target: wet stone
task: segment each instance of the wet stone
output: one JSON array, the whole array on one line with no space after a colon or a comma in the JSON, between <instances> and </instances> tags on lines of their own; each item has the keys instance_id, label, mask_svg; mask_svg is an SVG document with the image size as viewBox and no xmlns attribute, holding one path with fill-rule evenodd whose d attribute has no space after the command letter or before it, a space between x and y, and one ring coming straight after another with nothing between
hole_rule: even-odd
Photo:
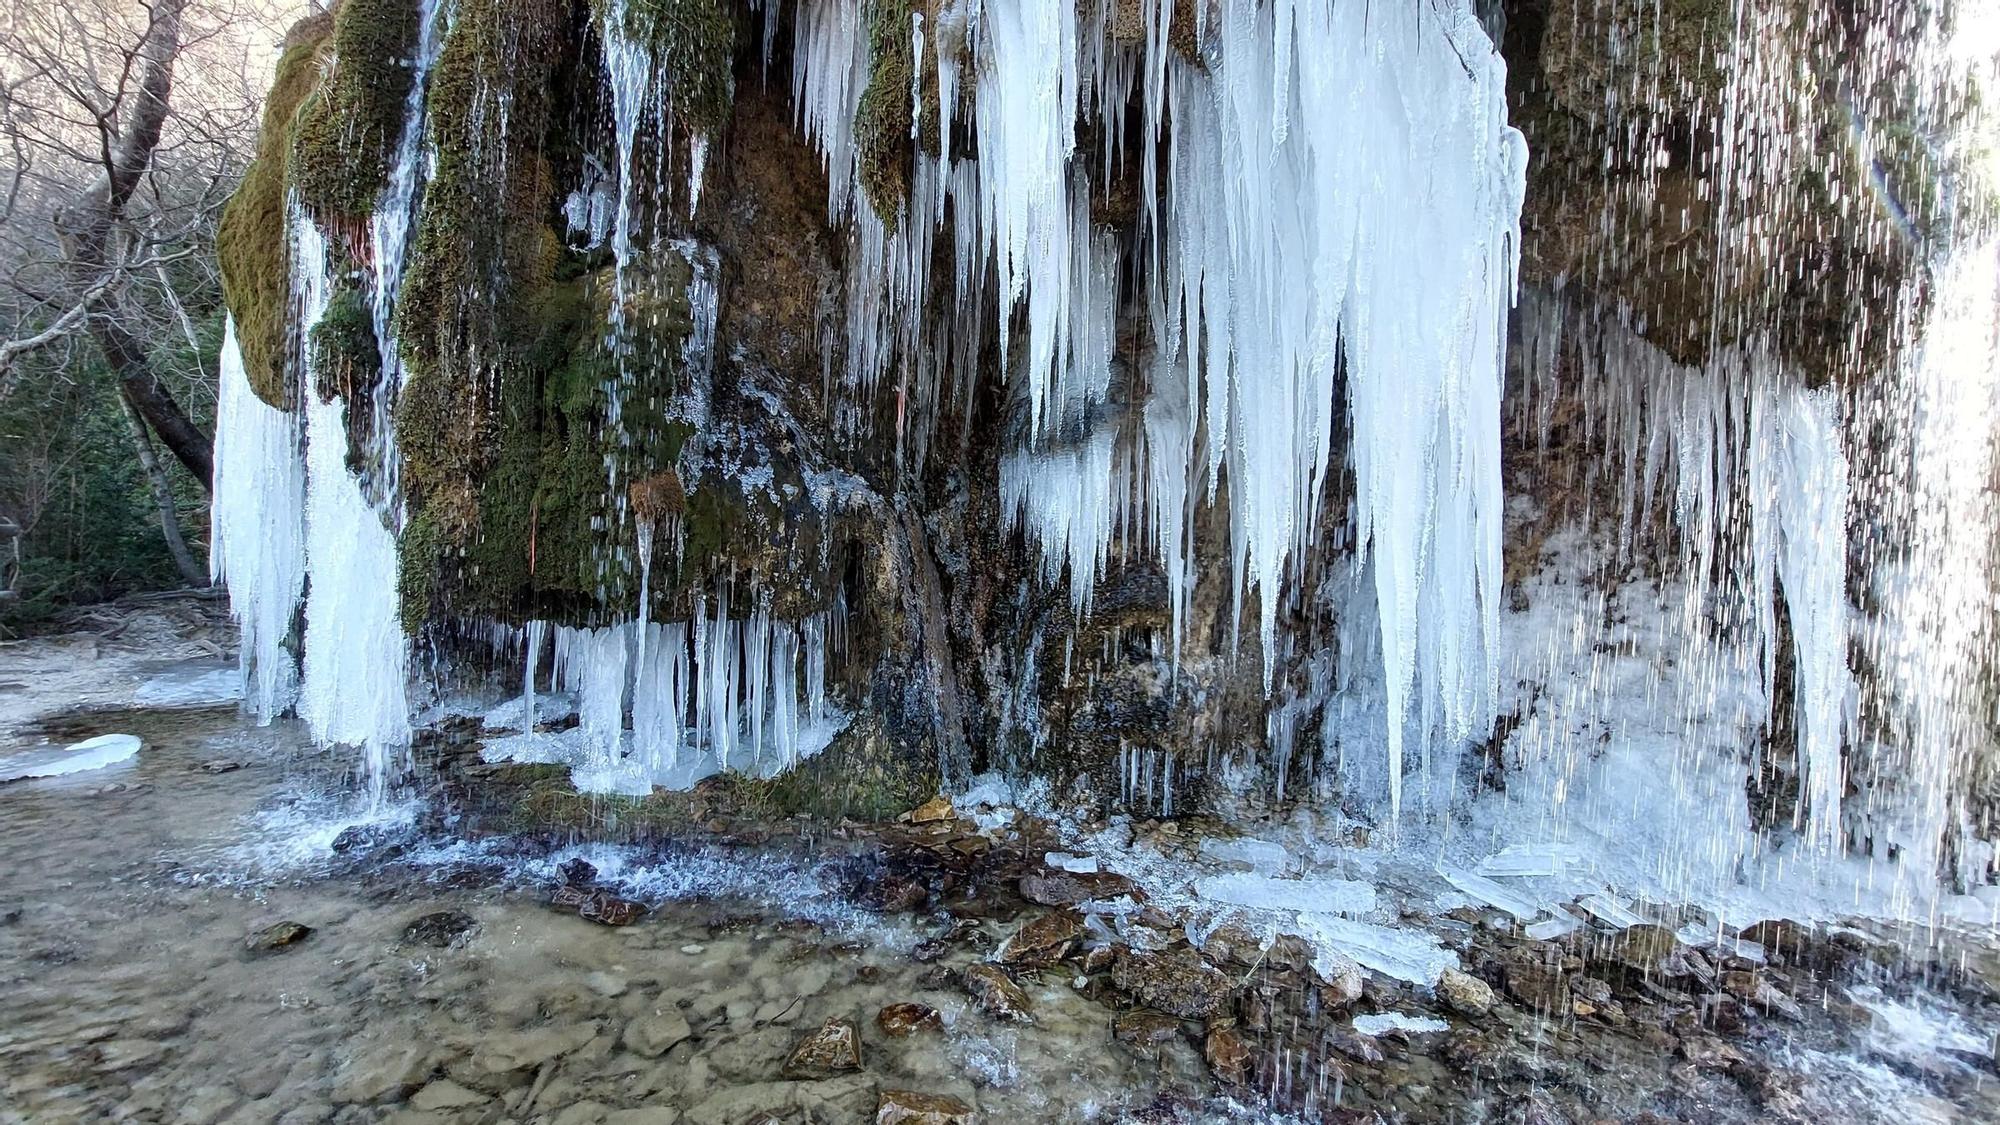
<instances>
[{"instance_id":1,"label":"wet stone","mask_svg":"<svg viewBox=\"0 0 2000 1125\"><path fill-rule=\"evenodd\" d=\"M275 952L295 946L310 937L314 931L312 927L288 919L255 932L246 939L246 949L253 954L263 954Z\"/></svg>"},{"instance_id":2,"label":"wet stone","mask_svg":"<svg viewBox=\"0 0 2000 1125\"><path fill-rule=\"evenodd\" d=\"M974 1119L974 1109L965 1102L950 1096L891 1089L880 1091L875 1119L876 1125L969 1125Z\"/></svg>"},{"instance_id":3,"label":"wet stone","mask_svg":"<svg viewBox=\"0 0 2000 1125\"><path fill-rule=\"evenodd\" d=\"M1243 1085L1249 1076L1252 1055L1251 1048L1233 1028L1219 1026L1210 1028L1204 1040L1204 1057L1219 1080L1232 1085Z\"/></svg>"},{"instance_id":4,"label":"wet stone","mask_svg":"<svg viewBox=\"0 0 2000 1125\"><path fill-rule=\"evenodd\" d=\"M1021 895L1030 902L1046 906L1073 907L1087 901L1132 897L1137 901L1144 898L1130 878L1110 872L1084 873L1050 872L1023 876L1018 885Z\"/></svg>"},{"instance_id":5,"label":"wet stone","mask_svg":"<svg viewBox=\"0 0 2000 1125\"><path fill-rule=\"evenodd\" d=\"M624 1046L639 1056L655 1059L691 1036L692 1030L685 1017L677 1007L663 1003L656 1011L636 1017L627 1025L623 1037Z\"/></svg>"},{"instance_id":6,"label":"wet stone","mask_svg":"<svg viewBox=\"0 0 2000 1125\"><path fill-rule=\"evenodd\" d=\"M1234 984L1227 975L1207 963L1192 948L1180 946L1163 952L1143 952L1128 950L1120 954L1112 969L1112 979L1117 988L1145 1004L1184 1019L1205 1019L1219 1010L1229 1000Z\"/></svg>"},{"instance_id":7,"label":"wet stone","mask_svg":"<svg viewBox=\"0 0 2000 1125\"><path fill-rule=\"evenodd\" d=\"M988 963L978 963L966 968L961 975L961 983L980 1008L996 1018L1013 1022L1032 1023L1031 1003L1027 995L999 966Z\"/></svg>"},{"instance_id":8,"label":"wet stone","mask_svg":"<svg viewBox=\"0 0 2000 1125\"><path fill-rule=\"evenodd\" d=\"M1568 1009L1569 998L1559 950L1541 943L1532 943L1509 950L1503 960L1504 987L1508 995L1519 1004L1539 1013L1560 1013Z\"/></svg>"},{"instance_id":9,"label":"wet stone","mask_svg":"<svg viewBox=\"0 0 2000 1125\"><path fill-rule=\"evenodd\" d=\"M1144 1057L1151 1057L1157 1054L1160 1047L1181 1038L1183 1033L1181 1021L1175 1017L1151 1008L1138 1008L1120 1014L1113 1022L1113 1036L1119 1042Z\"/></svg>"},{"instance_id":10,"label":"wet stone","mask_svg":"<svg viewBox=\"0 0 2000 1125\"><path fill-rule=\"evenodd\" d=\"M558 869L563 885L571 887L586 887L595 882L598 872L596 866L581 858L574 858L560 865Z\"/></svg>"},{"instance_id":11,"label":"wet stone","mask_svg":"<svg viewBox=\"0 0 2000 1125\"><path fill-rule=\"evenodd\" d=\"M907 818L910 823L919 825L936 823L955 819L955 810L950 800L941 795L932 798L907 814Z\"/></svg>"},{"instance_id":12,"label":"wet stone","mask_svg":"<svg viewBox=\"0 0 2000 1125\"><path fill-rule=\"evenodd\" d=\"M802 1039L794 1048L782 1067L783 1076L793 1079L821 1079L843 1072L859 1070L862 1066L859 1031L854 1021L841 1017L830 1017L819 1029Z\"/></svg>"},{"instance_id":13,"label":"wet stone","mask_svg":"<svg viewBox=\"0 0 2000 1125\"><path fill-rule=\"evenodd\" d=\"M920 1031L943 1031L942 1015L936 1009L922 1003L906 1002L884 1006L878 1013L876 1020L878 1028L891 1037L900 1038L908 1037Z\"/></svg>"},{"instance_id":14,"label":"wet stone","mask_svg":"<svg viewBox=\"0 0 2000 1125\"><path fill-rule=\"evenodd\" d=\"M995 953L995 959L1003 964L1029 966L1048 965L1062 959L1072 944L1084 932L1083 918L1071 910L1057 910L1026 923L1005 941Z\"/></svg>"},{"instance_id":15,"label":"wet stone","mask_svg":"<svg viewBox=\"0 0 2000 1125\"><path fill-rule=\"evenodd\" d=\"M1487 983L1461 970L1446 969L1437 984L1437 996L1452 1010L1467 1016L1483 1016L1489 1011L1495 1001L1493 990Z\"/></svg>"},{"instance_id":16,"label":"wet stone","mask_svg":"<svg viewBox=\"0 0 2000 1125\"><path fill-rule=\"evenodd\" d=\"M622 899L604 890L588 890L565 884L551 895L550 905L556 909L573 910L582 918L608 926L626 926L635 922L645 909L643 905L633 901Z\"/></svg>"},{"instance_id":17,"label":"wet stone","mask_svg":"<svg viewBox=\"0 0 2000 1125\"><path fill-rule=\"evenodd\" d=\"M406 944L421 945L436 948L448 948L461 940L477 927L477 921L465 911L451 910L427 914L413 921L404 929L403 940Z\"/></svg>"}]
</instances>

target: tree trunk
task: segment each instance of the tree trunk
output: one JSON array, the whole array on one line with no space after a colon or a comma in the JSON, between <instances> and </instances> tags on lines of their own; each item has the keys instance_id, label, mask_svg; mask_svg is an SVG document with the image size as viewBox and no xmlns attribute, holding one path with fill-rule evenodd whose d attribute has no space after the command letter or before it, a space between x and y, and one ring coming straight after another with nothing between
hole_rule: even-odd
<instances>
[{"instance_id":1,"label":"tree trunk","mask_svg":"<svg viewBox=\"0 0 2000 1125\"><path fill-rule=\"evenodd\" d=\"M154 449L142 411L126 393L121 392L121 405L128 423L129 434L159 511L162 534L177 568L190 586L203 587L208 584L206 573L194 560L181 531L176 507L167 474Z\"/></svg>"},{"instance_id":2,"label":"tree trunk","mask_svg":"<svg viewBox=\"0 0 2000 1125\"><path fill-rule=\"evenodd\" d=\"M189 470L205 491L212 489L212 441L190 420L149 365L142 343L120 324L108 316L93 317L92 333L105 357L119 376L121 391L127 406L135 410L172 454Z\"/></svg>"},{"instance_id":3,"label":"tree trunk","mask_svg":"<svg viewBox=\"0 0 2000 1125\"><path fill-rule=\"evenodd\" d=\"M206 490L212 489L212 446L209 438L196 427L150 367L143 342L118 321L118 292L108 281L118 266L113 260L114 237L126 205L143 180L159 144L168 114L185 0L160 0L152 7L150 24L135 56L140 72L138 89L129 115L106 147L107 160L102 178L57 216L58 225L71 249L71 268L95 295L86 299L91 334L119 379L124 400Z\"/></svg>"}]
</instances>

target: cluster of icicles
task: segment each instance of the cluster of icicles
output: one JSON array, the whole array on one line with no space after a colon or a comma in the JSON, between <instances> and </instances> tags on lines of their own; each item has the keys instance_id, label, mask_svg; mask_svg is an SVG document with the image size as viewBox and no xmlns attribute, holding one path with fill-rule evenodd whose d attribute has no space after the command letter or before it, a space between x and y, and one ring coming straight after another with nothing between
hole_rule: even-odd
<instances>
[{"instance_id":1,"label":"cluster of icicles","mask_svg":"<svg viewBox=\"0 0 2000 1125\"><path fill-rule=\"evenodd\" d=\"M866 396L891 369L918 420L976 379L978 357L963 348L988 325L1025 324L1020 340L1001 330L1002 365L1027 401L1027 434L1001 464L1004 505L1083 612L1112 551L1153 558L1168 574L1177 652L1193 584L1193 510L1227 481L1237 620L1255 594L1267 679L1273 671L1281 591L1314 548L1336 431L1352 433L1357 565L1370 565L1379 623L1391 808L1399 805L1404 740L1466 740L1491 728L1501 540L1499 406L1507 316L1516 282L1526 143L1506 122L1505 67L1468 2L1375 5L1361 0L1232 0L1178 7L1173 0L1137 0L1138 35L1115 42L1112 6L969 0L910 18L917 71L935 67L941 136L964 105L977 121L972 155L914 153L911 194L894 222L882 222L863 194L853 127L870 66L864 5L803 2L796 10L793 88L799 121L826 161L829 219L851 232L844 349L828 353L829 384ZM1136 178L1141 209L1138 245L1125 247L1092 223L1092 201L1116 174ZM939 324L928 318L934 238L951 231L955 312ZM1124 288L1142 313L1143 357L1115 357ZM1196 65L1169 44L1190 10L1204 54ZM1078 148L1079 115L1103 122L1101 152ZM1139 136L1128 138L1125 108L1137 97ZM928 105L913 89L918 125Z\"/></svg>"},{"instance_id":2,"label":"cluster of icicles","mask_svg":"<svg viewBox=\"0 0 2000 1125\"><path fill-rule=\"evenodd\" d=\"M497 759L567 763L580 790L645 795L657 785L681 789L723 770L767 778L821 752L847 721L825 692L829 654L839 647L844 625L839 607L794 624L776 620L764 607L733 620L727 596L718 599L712 614L699 605L691 623L638 622L594 629L532 621L519 630L497 625L492 636L497 651L517 650L522 670L522 697L486 722L489 728L515 729L518 735L488 741L486 754ZM536 727L551 712L539 683L564 691L574 700L578 724L566 730L545 733ZM549 665L545 681L541 671L545 651ZM569 697L557 708L567 716Z\"/></svg>"},{"instance_id":3,"label":"cluster of icicles","mask_svg":"<svg viewBox=\"0 0 2000 1125\"><path fill-rule=\"evenodd\" d=\"M1033 427L1004 470L1007 503L1042 550L1052 579L1066 570L1080 608L1115 539L1147 541L1172 578L1177 637L1190 593L1192 508L1228 474L1238 603L1259 592L1267 668L1284 572L1312 544L1343 386L1354 423L1360 538L1373 560L1390 710L1421 718L1422 736L1465 737L1490 723L1500 537L1497 409L1506 312L1513 292L1525 147L1505 121L1504 68L1466 0L1427 5L1232 0L1196 7L1210 51L1197 67L1168 47L1175 3L1141 0L1142 48L1115 47L1104 17L1030 0L964 0L909 28L919 61L936 67L946 135L962 98L977 112L977 159L918 157L910 203L896 224L883 225L859 194L852 126L869 69L863 4L799 4L793 85L802 127L826 155L830 215L854 236L844 349L829 349L829 384L869 393L899 355L915 413L969 373L975 351L949 341L934 348L924 326L932 240L952 212L959 316L972 331L942 332L945 341L978 340L978 326L1025 316L1026 350L1005 360L1029 398ZM343 464L342 410L373 408L388 422L384 403L306 402L303 442L290 417L254 401L234 360L224 376L215 567L231 581L259 711L281 709L290 698L290 612L304 594L307 638L297 707L321 739L367 746L376 759L409 741L405 642L396 626L393 537ZM391 318L410 219L421 197L424 83L449 7L427 0L405 141L377 222L376 302L391 401L400 382ZM617 215L609 225L622 279L631 244L635 136L659 110L662 61L624 35L623 4L612 2L602 27L619 139ZM1145 243L1130 262L1089 221L1093 174L1108 178L1133 92L1145 105L1143 145L1169 159L1140 159ZM1121 441L1109 423L1119 271L1137 271L1154 338L1132 433ZM324 245L308 222L298 222L294 280L307 332L325 302ZM1078 149L1073 122L1088 108L1108 122L1102 159ZM1401 756L1403 723L1390 724L1389 757ZM689 159L691 188L698 188L705 143Z\"/></svg>"}]
</instances>

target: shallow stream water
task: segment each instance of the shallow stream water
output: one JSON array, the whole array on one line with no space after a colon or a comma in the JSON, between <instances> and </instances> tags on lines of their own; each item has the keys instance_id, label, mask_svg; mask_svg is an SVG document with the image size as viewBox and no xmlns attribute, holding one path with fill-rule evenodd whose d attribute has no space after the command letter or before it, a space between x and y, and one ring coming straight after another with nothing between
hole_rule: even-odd
<instances>
[{"instance_id":1,"label":"shallow stream water","mask_svg":"<svg viewBox=\"0 0 2000 1125\"><path fill-rule=\"evenodd\" d=\"M950 1096L984 1122L1295 1120L1506 1121L1954 1121L2000 1113L1990 1000L1938 996L1889 975L1862 981L1792 974L1804 1017L1787 1020L1714 996L1626 980L1608 1001L1589 945L1570 943L1575 1011L1556 1015L1526 998L1509 960L1523 947L1518 927L1473 908L1410 916L1495 982L1500 999L1470 1018L1433 992L1372 976L1359 994L1335 1003L1309 973L1207 952L1232 976L1238 1000L1205 1023L1138 1012L1122 981L1070 959L1015 975L1033 1003L1033 1024L1006 1023L973 1003L961 976L1047 912L1022 903L1004 874L966 901L879 909L854 876L872 862L878 887L897 885L872 846L769 824L752 836L719 832L677 844L619 845L492 832L455 814L425 767L404 794L370 807L351 755L315 748L295 722L258 728L212 695L221 665L61 644L0 649L0 766L113 731L144 740L137 757L101 768L0 786L0 1122L548 1122L557 1125L880 1121L886 1090ZM648 907L634 925L603 926L549 904L564 862L587 859L601 884ZM832 1019L853 1021L860 1068L802 1078L786 1072L793 1049ZM1218 1082L1202 1037L1233 1025L1254 1054L1240 1087ZM895 1037L877 1024L883 1007L908 1002L936 1009L938 1026ZM1169 948L1180 922L1143 920L1118 940ZM1039 858L1039 836L984 842Z\"/></svg>"},{"instance_id":2,"label":"shallow stream water","mask_svg":"<svg viewBox=\"0 0 2000 1125\"><path fill-rule=\"evenodd\" d=\"M138 760L97 771L0 787L0 1121L252 1122L397 1121L717 1122L874 1119L880 1087L959 1096L992 1121L1114 1118L1169 1094L1186 1106L1202 1091L1191 1047L1144 1063L1110 1048L1105 1009L1061 986L1037 989L1033 1033L996 1024L908 956L919 935L895 919L866 915L820 891L809 867L767 858L735 865L715 855L670 856L587 849L626 886L650 889L651 910L634 926L607 928L546 907L547 860L487 861L476 848L435 848L408 864L342 866L327 846L341 828L371 815L343 799L340 763L308 748L290 723L257 730L226 709L187 713L111 713L68 727L65 734L108 725L146 739ZM831 1017L850 1017L861 1030L863 1070L818 1081L786 1081L779 1071L796 1041ZM909 1000L938 1008L945 1028L894 1040L875 1026L881 1007ZM409 938L412 922L446 910L468 914L474 927L442 949ZM297 944L255 953L245 942L280 921L312 928Z\"/></svg>"}]
</instances>

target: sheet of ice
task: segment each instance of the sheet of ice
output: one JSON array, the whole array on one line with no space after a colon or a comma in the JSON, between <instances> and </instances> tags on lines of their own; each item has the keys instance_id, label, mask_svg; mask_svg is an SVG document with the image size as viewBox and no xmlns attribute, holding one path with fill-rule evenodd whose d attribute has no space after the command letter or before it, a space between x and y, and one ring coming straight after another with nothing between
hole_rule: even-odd
<instances>
[{"instance_id":1,"label":"sheet of ice","mask_svg":"<svg viewBox=\"0 0 2000 1125\"><path fill-rule=\"evenodd\" d=\"M559 693L554 695L516 696L486 711L481 717L483 730L491 732L520 731L526 729L523 720L531 704L534 712L534 725L561 722L577 714L578 706L574 696Z\"/></svg>"},{"instance_id":2,"label":"sheet of ice","mask_svg":"<svg viewBox=\"0 0 2000 1125\"><path fill-rule=\"evenodd\" d=\"M162 673L143 682L134 694L134 703L143 707L166 710L208 708L238 703L244 700L246 688L240 669L191 667Z\"/></svg>"},{"instance_id":3,"label":"sheet of ice","mask_svg":"<svg viewBox=\"0 0 2000 1125\"><path fill-rule=\"evenodd\" d=\"M1491 878L1514 877L1544 877L1560 875L1581 860L1581 853L1575 846L1559 844L1525 844L1509 846L1481 861L1477 869L1478 874Z\"/></svg>"},{"instance_id":4,"label":"sheet of ice","mask_svg":"<svg viewBox=\"0 0 2000 1125\"><path fill-rule=\"evenodd\" d=\"M1556 940L1578 929L1583 923L1574 916L1565 910L1556 910L1550 918L1530 925L1525 928L1524 933L1533 940L1546 941Z\"/></svg>"},{"instance_id":5,"label":"sheet of ice","mask_svg":"<svg viewBox=\"0 0 2000 1125\"><path fill-rule=\"evenodd\" d=\"M1085 874L1096 873L1100 870L1098 860L1093 857L1072 855L1064 852L1048 852L1044 858L1049 867L1068 872Z\"/></svg>"},{"instance_id":6,"label":"sheet of ice","mask_svg":"<svg viewBox=\"0 0 2000 1125\"><path fill-rule=\"evenodd\" d=\"M0 782L54 777L96 770L128 761L137 756L142 746L142 740L130 734L106 734L56 749L31 752L0 761Z\"/></svg>"},{"instance_id":7,"label":"sheet of ice","mask_svg":"<svg viewBox=\"0 0 2000 1125\"><path fill-rule=\"evenodd\" d=\"M1438 872L1455 887L1478 900L1500 909L1522 922L1532 921L1544 912L1547 906L1527 892L1505 886L1483 876L1449 867L1441 867Z\"/></svg>"},{"instance_id":8,"label":"sheet of ice","mask_svg":"<svg viewBox=\"0 0 2000 1125\"><path fill-rule=\"evenodd\" d=\"M1223 863L1238 864L1262 874L1280 874L1290 866L1291 856L1283 845L1251 837L1220 838L1208 837L1203 840L1200 849L1203 856Z\"/></svg>"},{"instance_id":9,"label":"sheet of ice","mask_svg":"<svg viewBox=\"0 0 2000 1125\"><path fill-rule=\"evenodd\" d=\"M1203 900L1259 910L1290 914L1302 912L1333 915L1363 915L1375 909L1377 896L1373 885L1365 882L1324 877L1288 879L1253 873L1234 872L1198 878L1194 885L1195 893Z\"/></svg>"},{"instance_id":10,"label":"sheet of ice","mask_svg":"<svg viewBox=\"0 0 2000 1125\"><path fill-rule=\"evenodd\" d=\"M1585 895L1577 904L1600 922L1620 930L1646 923L1645 917L1635 912L1615 899L1603 894Z\"/></svg>"},{"instance_id":11,"label":"sheet of ice","mask_svg":"<svg viewBox=\"0 0 2000 1125\"><path fill-rule=\"evenodd\" d=\"M1435 935L1413 928L1381 926L1323 914L1299 914L1296 919L1299 935L1324 949L1342 953L1367 968L1394 979L1427 986L1434 985L1445 970L1459 967L1457 955L1442 947ZM1323 972L1332 972L1332 960L1323 957L1316 966Z\"/></svg>"},{"instance_id":12,"label":"sheet of ice","mask_svg":"<svg viewBox=\"0 0 2000 1125\"><path fill-rule=\"evenodd\" d=\"M1450 1024L1446 1021L1428 1016L1416 1016L1394 1012L1356 1016L1352 1022L1353 1029L1364 1035L1377 1036L1393 1032L1416 1034L1450 1031Z\"/></svg>"}]
</instances>

